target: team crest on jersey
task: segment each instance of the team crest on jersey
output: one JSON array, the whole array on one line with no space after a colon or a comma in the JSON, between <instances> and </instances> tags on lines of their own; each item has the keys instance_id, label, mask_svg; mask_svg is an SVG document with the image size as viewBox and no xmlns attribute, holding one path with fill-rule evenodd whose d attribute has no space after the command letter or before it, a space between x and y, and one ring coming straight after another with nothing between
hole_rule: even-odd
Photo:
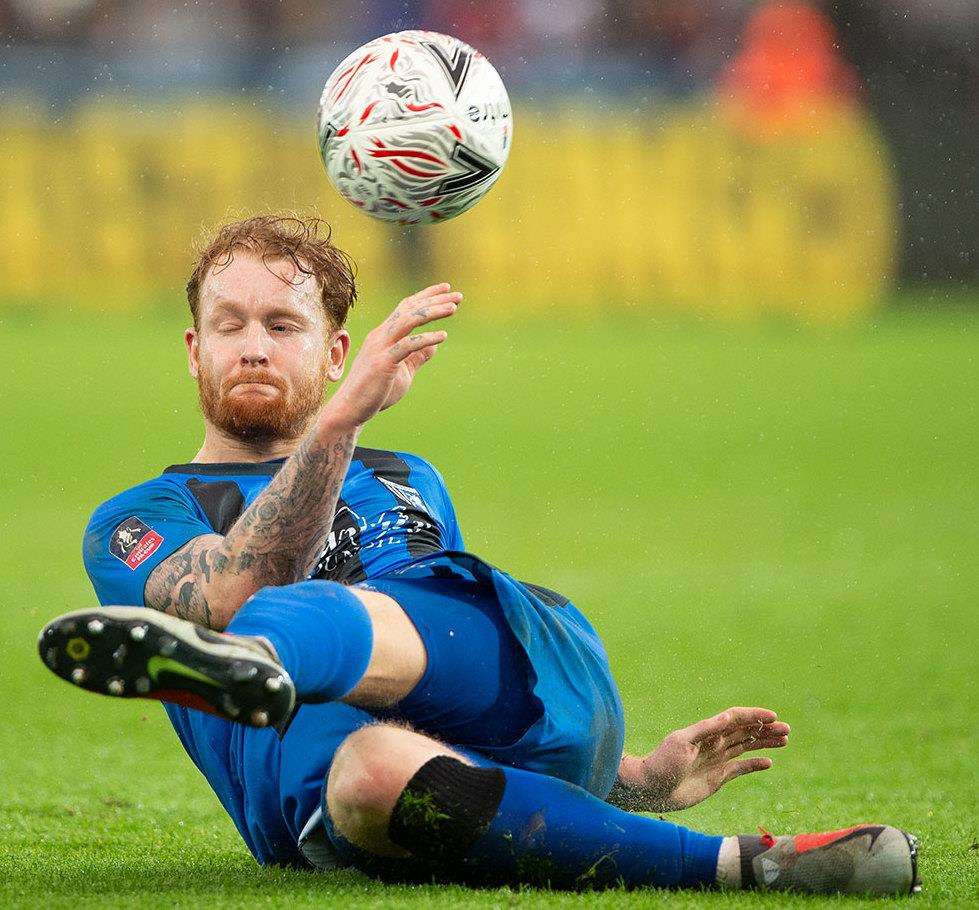
<instances>
[{"instance_id":1,"label":"team crest on jersey","mask_svg":"<svg viewBox=\"0 0 979 910\"><path fill-rule=\"evenodd\" d=\"M137 517L132 516L118 526L113 533L109 542L110 553L134 571L160 547L164 538Z\"/></svg>"},{"instance_id":2,"label":"team crest on jersey","mask_svg":"<svg viewBox=\"0 0 979 910\"><path fill-rule=\"evenodd\" d=\"M383 477L378 476L377 478L396 498L405 504L421 511L428 511L426 506L418 491L411 487L391 481Z\"/></svg>"}]
</instances>

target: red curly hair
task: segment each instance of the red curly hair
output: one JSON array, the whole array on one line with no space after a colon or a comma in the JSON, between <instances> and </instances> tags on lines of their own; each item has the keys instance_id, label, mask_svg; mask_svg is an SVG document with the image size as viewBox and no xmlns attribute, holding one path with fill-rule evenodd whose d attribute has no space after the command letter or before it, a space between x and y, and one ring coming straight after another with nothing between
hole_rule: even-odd
<instances>
[{"instance_id":1,"label":"red curly hair","mask_svg":"<svg viewBox=\"0 0 979 910\"><path fill-rule=\"evenodd\" d=\"M294 282L300 283L310 276L314 278L320 293L324 311L333 329L342 327L357 296L353 263L349 256L331 243L331 227L319 217L306 217L296 214L273 214L256 216L224 224L206 236L198 248L196 264L186 288L188 301L195 328L199 328L199 308L201 285L212 268L223 269L232 262L236 251L246 251L259 255L270 272L282 278L270 265L277 260L289 260L299 272Z\"/></svg>"}]
</instances>

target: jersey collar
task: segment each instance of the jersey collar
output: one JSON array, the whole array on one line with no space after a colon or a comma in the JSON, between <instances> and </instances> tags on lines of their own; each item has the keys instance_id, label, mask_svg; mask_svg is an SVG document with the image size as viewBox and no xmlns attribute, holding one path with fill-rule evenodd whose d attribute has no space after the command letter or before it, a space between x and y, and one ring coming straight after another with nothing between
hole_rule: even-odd
<instances>
[{"instance_id":1,"label":"jersey collar","mask_svg":"<svg viewBox=\"0 0 979 910\"><path fill-rule=\"evenodd\" d=\"M282 458L269 461L254 463L191 463L167 466L162 473L170 473L205 476L209 475L230 476L240 475L245 476L273 476L279 471L286 459Z\"/></svg>"}]
</instances>

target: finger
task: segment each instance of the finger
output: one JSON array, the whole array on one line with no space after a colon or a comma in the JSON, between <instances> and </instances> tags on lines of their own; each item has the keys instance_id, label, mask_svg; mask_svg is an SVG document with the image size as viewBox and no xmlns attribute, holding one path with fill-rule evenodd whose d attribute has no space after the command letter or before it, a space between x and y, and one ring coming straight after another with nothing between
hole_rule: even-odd
<instances>
[{"instance_id":1,"label":"finger","mask_svg":"<svg viewBox=\"0 0 979 910\"><path fill-rule=\"evenodd\" d=\"M727 748L744 741L752 741L769 738L787 736L791 729L789 725L783 722L774 721L766 724L753 724L746 726L738 726L728 731L722 738L722 747Z\"/></svg>"},{"instance_id":2,"label":"finger","mask_svg":"<svg viewBox=\"0 0 979 910\"><path fill-rule=\"evenodd\" d=\"M444 293L450 290L451 286L448 282L442 282L425 288L416 292L405 299L402 304L424 300L437 294Z\"/></svg>"},{"instance_id":3,"label":"finger","mask_svg":"<svg viewBox=\"0 0 979 910\"><path fill-rule=\"evenodd\" d=\"M681 732L690 736L692 742L699 742L708 737L725 733L735 727L748 724L761 724L774 721L778 718L775 712L762 708L732 707L712 717L699 722Z\"/></svg>"},{"instance_id":4,"label":"finger","mask_svg":"<svg viewBox=\"0 0 979 910\"><path fill-rule=\"evenodd\" d=\"M701 743L708 739L722 735L730 727L730 720L726 711L694 724L676 733L694 743Z\"/></svg>"},{"instance_id":5,"label":"finger","mask_svg":"<svg viewBox=\"0 0 979 910\"><path fill-rule=\"evenodd\" d=\"M416 351L420 351L431 346L437 346L446 340L448 334L444 331L432 331L410 336L401 340L391 348L391 353L394 359L395 363L399 363Z\"/></svg>"},{"instance_id":6,"label":"finger","mask_svg":"<svg viewBox=\"0 0 979 910\"><path fill-rule=\"evenodd\" d=\"M438 348L435 344L414 352L407 357L405 362L409 365L413 373L437 354Z\"/></svg>"},{"instance_id":7,"label":"finger","mask_svg":"<svg viewBox=\"0 0 979 910\"><path fill-rule=\"evenodd\" d=\"M763 735L767 726L777 722L777 714L769 709L753 707L732 707L726 713L731 717L731 723L726 735L740 737L749 732L756 737Z\"/></svg>"},{"instance_id":8,"label":"finger","mask_svg":"<svg viewBox=\"0 0 979 910\"><path fill-rule=\"evenodd\" d=\"M422 302L437 294L450 292L451 286L447 283L440 283L428 287L409 296L401 300L394 308L384 322L389 325L398 321L404 312L410 311Z\"/></svg>"},{"instance_id":9,"label":"finger","mask_svg":"<svg viewBox=\"0 0 979 910\"><path fill-rule=\"evenodd\" d=\"M788 736L777 736L775 737L766 737L758 739L751 738L737 743L732 744L726 748L724 754L726 759L731 759L747 751L754 751L772 748L781 748L787 746L788 742Z\"/></svg>"},{"instance_id":10,"label":"finger","mask_svg":"<svg viewBox=\"0 0 979 910\"><path fill-rule=\"evenodd\" d=\"M763 725L775 722L778 717L777 713L769 709L758 707L732 707L725 712L731 717L731 726Z\"/></svg>"},{"instance_id":11,"label":"finger","mask_svg":"<svg viewBox=\"0 0 979 910\"><path fill-rule=\"evenodd\" d=\"M765 758L760 757L739 761L732 761L725 767L724 782L730 781L735 778L747 774L767 770L772 767L773 763L770 758Z\"/></svg>"},{"instance_id":12,"label":"finger","mask_svg":"<svg viewBox=\"0 0 979 910\"><path fill-rule=\"evenodd\" d=\"M407 310L403 313L400 321L414 327L454 314L462 300L463 296L461 292L450 292L437 295Z\"/></svg>"},{"instance_id":13,"label":"finger","mask_svg":"<svg viewBox=\"0 0 979 910\"><path fill-rule=\"evenodd\" d=\"M401 309L395 313L389 323L388 337L392 340L398 340L406 336L420 326L453 315L456 311L463 298L461 293L457 292L437 295L424 302L417 302L411 307Z\"/></svg>"}]
</instances>

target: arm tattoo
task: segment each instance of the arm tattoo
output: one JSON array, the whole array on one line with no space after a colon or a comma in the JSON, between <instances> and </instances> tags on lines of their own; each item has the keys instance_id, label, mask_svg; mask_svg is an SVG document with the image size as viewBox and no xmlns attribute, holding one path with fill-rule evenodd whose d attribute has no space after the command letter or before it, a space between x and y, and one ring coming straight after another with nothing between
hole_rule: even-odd
<instances>
[{"instance_id":1,"label":"arm tattoo","mask_svg":"<svg viewBox=\"0 0 979 910\"><path fill-rule=\"evenodd\" d=\"M193 540L154 569L147 581L144 596L146 606L207 626L212 626L212 614L198 577L210 580L211 574L210 562L217 554L221 544L212 542L213 538L204 537ZM203 565L207 567L206 572L200 570Z\"/></svg>"},{"instance_id":2,"label":"arm tattoo","mask_svg":"<svg viewBox=\"0 0 979 910\"><path fill-rule=\"evenodd\" d=\"M259 497L246 509L224 537L208 535L194 539L154 569L145 588L145 605L212 628L223 628L243 602L262 586L288 584L301 580L314 563L333 522L336 504L354 449L357 432L345 432L325 446L314 435L307 435ZM215 599L215 590L222 592L219 604Z\"/></svg>"},{"instance_id":3,"label":"arm tattoo","mask_svg":"<svg viewBox=\"0 0 979 910\"><path fill-rule=\"evenodd\" d=\"M324 539L332 527L337 500L353 453L356 433L344 433L326 448L313 437L307 436L265 490L239 518L228 532L223 549L228 561L216 570L225 575L251 574L259 577L262 584L281 585L301 580L315 560Z\"/></svg>"}]
</instances>

